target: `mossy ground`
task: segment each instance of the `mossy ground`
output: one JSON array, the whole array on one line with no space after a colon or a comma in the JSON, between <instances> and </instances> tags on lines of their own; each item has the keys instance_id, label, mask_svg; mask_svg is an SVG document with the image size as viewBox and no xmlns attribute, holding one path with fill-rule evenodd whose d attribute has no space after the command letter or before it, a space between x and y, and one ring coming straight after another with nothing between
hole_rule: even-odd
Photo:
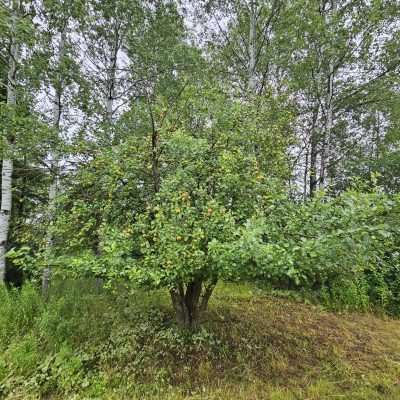
<instances>
[{"instance_id":1,"label":"mossy ground","mask_svg":"<svg viewBox=\"0 0 400 400\"><path fill-rule=\"evenodd\" d=\"M2 294L2 302L6 311L0 319L2 353L0 357L0 389L3 397L9 399L237 399L311 400L330 399L400 399L400 321L371 314L333 313L316 306L275 296L246 285L220 285L212 299L209 311L200 331L192 335L179 332L174 325L167 295L161 292L97 293L95 288L87 284L64 283L54 288L49 302L45 304L33 287L27 287L20 293Z\"/></svg>"}]
</instances>

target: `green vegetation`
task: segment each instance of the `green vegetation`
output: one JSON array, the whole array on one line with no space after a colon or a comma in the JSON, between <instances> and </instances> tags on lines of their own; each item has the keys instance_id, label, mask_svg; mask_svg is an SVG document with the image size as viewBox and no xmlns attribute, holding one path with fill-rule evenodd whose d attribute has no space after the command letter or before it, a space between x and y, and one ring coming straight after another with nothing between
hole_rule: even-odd
<instances>
[{"instance_id":1,"label":"green vegetation","mask_svg":"<svg viewBox=\"0 0 400 400\"><path fill-rule=\"evenodd\" d=\"M233 252L235 256L245 254L240 260L241 264L256 264L252 277L261 277L261 281L280 288L301 289L311 290L324 302L333 307L363 311L373 308L377 308L398 316L400 310L399 263L399 230L400 204L398 196L388 196L379 191L365 192L350 190L332 198L327 196L315 198L306 203L281 202L273 206L267 213L267 217L255 219L249 223Z\"/></svg>"},{"instance_id":2,"label":"green vegetation","mask_svg":"<svg viewBox=\"0 0 400 400\"><path fill-rule=\"evenodd\" d=\"M183 333L176 327L166 292L98 292L94 283L64 281L53 285L49 302L45 303L36 289L28 284L19 291L1 292L2 313L0 319L1 344L0 369L0 385L2 396L7 399L63 398L86 399L186 399L321 399L339 396L346 399L397 399L400 394L399 375L400 322L365 314L334 314L320 307L275 296L249 285L221 285L217 289L202 329L194 334Z\"/></svg>"},{"instance_id":3,"label":"green vegetation","mask_svg":"<svg viewBox=\"0 0 400 400\"><path fill-rule=\"evenodd\" d=\"M10 399L169 399L400 399L400 324L400 1L394 0L0 0L0 152L1 156L0 247L0 397Z\"/></svg>"}]
</instances>

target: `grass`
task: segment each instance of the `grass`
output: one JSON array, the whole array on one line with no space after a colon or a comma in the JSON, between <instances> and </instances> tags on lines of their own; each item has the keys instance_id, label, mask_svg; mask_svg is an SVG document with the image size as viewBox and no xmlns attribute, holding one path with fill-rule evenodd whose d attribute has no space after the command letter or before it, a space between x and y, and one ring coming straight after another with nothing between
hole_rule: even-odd
<instances>
[{"instance_id":1,"label":"grass","mask_svg":"<svg viewBox=\"0 0 400 400\"><path fill-rule=\"evenodd\" d=\"M167 296L162 292L121 291L117 294L108 292L97 293L95 287L87 282L63 282L53 287L49 303L44 304L34 287L26 286L20 292L0 293L3 312L0 316L0 397L11 399L181 399L269 399L273 400L376 399L394 400L400 398L400 321L370 314L345 313L341 314L326 311L320 307L270 295L248 285L220 285L212 299L209 312L201 330L193 335L181 333L175 327Z\"/></svg>"}]
</instances>

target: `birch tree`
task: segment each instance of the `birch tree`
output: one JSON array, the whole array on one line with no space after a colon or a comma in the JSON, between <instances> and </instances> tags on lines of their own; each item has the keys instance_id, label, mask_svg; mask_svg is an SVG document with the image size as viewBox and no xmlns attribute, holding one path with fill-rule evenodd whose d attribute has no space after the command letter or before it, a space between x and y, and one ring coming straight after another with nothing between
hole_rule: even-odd
<instances>
[{"instance_id":1,"label":"birch tree","mask_svg":"<svg viewBox=\"0 0 400 400\"><path fill-rule=\"evenodd\" d=\"M335 183L335 174L342 160L347 157L366 133L359 122L366 109L364 105L385 101L382 95L386 90L379 92L375 88L389 88L399 66L398 56L394 55L390 62L386 62L387 47L394 39L398 30L398 6L390 2L376 2L372 7L365 2L351 3L335 0L331 1L312 2L304 1L293 2L284 15L289 27L286 32L281 32L285 37L286 46L283 52L287 56L286 66L288 86L288 93L296 104L299 118L298 129L299 138L303 144L299 147L298 160L307 161L302 167L309 177L303 178L303 193L312 196L318 188L333 187ZM363 92L364 100L358 97Z\"/></svg>"},{"instance_id":2,"label":"birch tree","mask_svg":"<svg viewBox=\"0 0 400 400\"><path fill-rule=\"evenodd\" d=\"M64 84L61 72L62 63L65 52L66 33L68 24L68 21L65 21L59 35L55 64L55 68L58 72L54 88L53 111L52 109L53 117L52 124L58 138L60 131L60 124L62 113L62 104L63 88ZM59 190L60 166L59 154L55 151L50 154L50 167L51 181L48 193L48 201L49 205L48 216L50 223L54 218L55 208L55 201ZM51 265L46 265L43 271L42 278L42 291L44 295L47 295L50 281ZM50 231L47 236L47 252L51 252L52 242L52 236Z\"/></svg>"},{"instance_id":3,"label":"birch tree","mask_svg":"<svg viewBox=\"0 0 400 400\"><path fill-rule=\"evenodd\" d=\"M220 75L220 79L226 79L228 84L232 85L235 90L245 93L249 90L255 94L263 94L272 87L279 89L278 78L280 72L276 67L276 54L273 50L277 38L276 33L279 29L280 15L285 6L285 1L279 0L264 1L256 0L241 0L229 1L219 0L221 1L200 2L198 14L199 22L203 25L202 34L199 40L204 37L209 50L215 58L215 66Z\"/></svg>"},{"instance_id":4,"label":"birch tree","mask_svg":"<svg viewBox=\"0 0 400 400\"><path fill-rule=\"evenodd\" d=\"M83 50L81 71L86 80L90 93L90 99L88 99L89 111L88 129L97 131L93 141L97 145L110 147L118 143L119 139L115 131L115 123L122 112L126 109L126 105L134 95L136 82L130 79L129 70L129 61L126 55L126 39L128 35L135 35L139 28L144 22L142 11L143 6L140 2L123 0L113 1L104 1L92 0L84 3L85 16L79 22L80 45Z\"/></svg>"},{"instance_id":5,"label":"birch tree","mask_svg":"<svg viewBox=\"0 0 400 400\"><path fill-rule=\"evenodd\" d=\"M0 282L3 283L5 279L6 265L6 261L5 257L7 249L7 244L9 233L12 202L12 186L13 164L12 154L13 146L13 132L7 132L7 153L3 155L2 166L2 183L1 198L0 221ZM19 0L13 0L11 4L10 15L10 36L7 81L7 105L12 111L16 106L16 77L18 61L20 46L17 35L17 26L21 4Z\"/></svg>"}]
</instances>

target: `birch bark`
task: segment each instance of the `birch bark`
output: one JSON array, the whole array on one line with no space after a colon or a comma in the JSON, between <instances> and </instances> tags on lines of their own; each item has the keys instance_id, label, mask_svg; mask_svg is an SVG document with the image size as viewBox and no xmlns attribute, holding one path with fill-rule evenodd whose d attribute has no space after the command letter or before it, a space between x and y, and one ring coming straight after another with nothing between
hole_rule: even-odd
<instances>
[{"instance_id":1,"label":"birch bark","mask_svg":"<svg viewBox=\"0 0 400 400\"><path fill-rule=\"evenodd\" d=\"M6 260L5 258L9 233L10 220L12 205L12 186L13 164L12 156L13 142L12 134L9 134L7 141L9 154L2 161L2 180L1 195L0 218L0 283L4 283L6 271ZM18 13L20 6L19 0L13 0L12 4L11 31L8 73L7 78L7 105L11 108L16 106L16 75L19 47L16 35L16 28Z\"/></svg>"}]
</instances>

